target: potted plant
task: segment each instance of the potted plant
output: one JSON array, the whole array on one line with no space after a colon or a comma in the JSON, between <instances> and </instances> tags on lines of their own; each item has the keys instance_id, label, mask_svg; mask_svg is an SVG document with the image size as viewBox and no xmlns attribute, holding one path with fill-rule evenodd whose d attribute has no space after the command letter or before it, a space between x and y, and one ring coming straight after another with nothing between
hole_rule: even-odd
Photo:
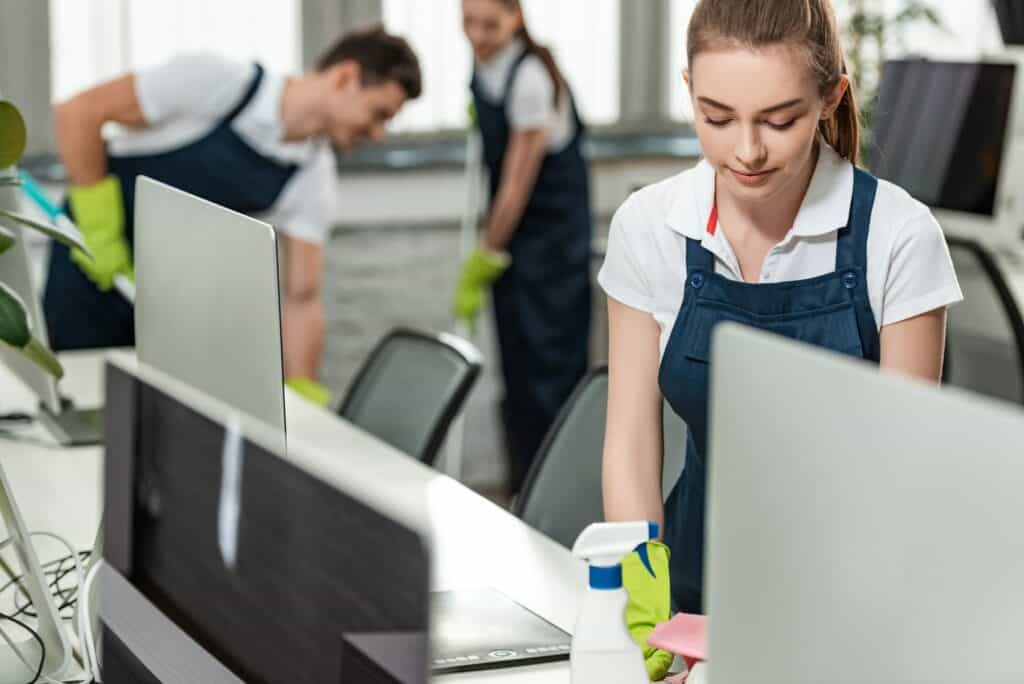
<instances>
[{"instance_id":1,"label":"potted plant","mask_svg":"<svg viewBox=\"0 0 1024 684\"><path fill-rule=\"evenodd\" d=\"M9 190L21 186L22 181L17 172L16 165L21 159L26 145L27 133L24 121L18 109L11 103L0 98L0 255L14 246L18 236L15 225L39 232L88 254L80 235L76 235L57 227L17 213L11 199L16 196ZM24 304L14 290L0 281L0 342L13 348L57 378L63 377L63 369L51 351L35 336Z\"/></svg>"},{"instance_id":2,"label":"potted plant","mask_svg":"<svg viewBox=\"0 0 1024 684\"><path fill-rule=\"evenodd\" d=\"M923 23L945 31L940 15L924 0L904 0L899 10L892 14L885 12L881 2L877 0L849 0L850 13L844 27L846 38L848 65L854 84L861 111L861 119L865 132L863 149L867 151L870 141L870 131L881 71L892 43L903 47L906 30L914 24Z\"/></svg>"}]
</instances>

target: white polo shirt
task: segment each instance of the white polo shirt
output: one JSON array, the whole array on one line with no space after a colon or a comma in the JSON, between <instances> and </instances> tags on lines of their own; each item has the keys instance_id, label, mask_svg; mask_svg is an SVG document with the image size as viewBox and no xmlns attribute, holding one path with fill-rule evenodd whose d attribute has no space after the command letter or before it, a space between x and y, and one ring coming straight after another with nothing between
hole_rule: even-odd
<instances>
[{"instance_id":1,"label":"white polo shirt","mask_svg":"<svg viewBox=\"0 0 1024 684\"><path fill-rule=\"evenodd\" d=\"M154 154L182 147L207 135L236 105L247 91L255 74L255 65L248 62L237 62L212 53L181 55L163 64L136 73L136 93L148 126L140 129L116 127L108 140L108 149L113 156ZM255 217L274 225L280 232L308 242L323 243L336 215L334 200L337 190L335 160L330 144L320 139L282 143L283 128L280 116L285 77L265 70L260 86L250 103L232 123L232 129L248 144L262 154L283 163L299 165L271 208Z\"/></svg>"},{"instance_id":2,"label":"white polo shirt","mask_svg":"<svg viewBox=\"0 0 1024 684\"><path fill-rule=\"evenodd\" d=\"M660 327L660 349L663 354L683 300L686 278L686 237L698 240L715 258L715 272L735 281L742 280L739 264L723 230L706 230L713 202L715 171L705 159L695 167L632 194L616 213L611 224L606 257L597 279L607 295L633 308L653 314ZM871 218L867 247L867 283L871 307L879 328L958 302L962 296L943 235L929 208L892 183L880 179ZM847 222L853 190L853 166L823 142L813 177L793 225L785 238L766 255L760 280L764 283L792 281L816 277L834 271L838 232Z\"/></svg>"},{"instance_id":3,"label":"white polo shirt","mask_svg":"<svg viewBox=\"0 0 1024 684\"><path fill-rule=\"evenodd\" d=\"M571 101L567 88L562 89L556 107L555 100L555 85L541 59L533 54L524 59L511 86L511 93L506 93L509 75L515 63L527 48L522 39L516 38L485 63L477 63L476 70L478 80L487 99L496 104L508 98L505 111L513 130L544 129L546 136L546 152L556 153L565 148L574 138L576 131L575 119L572 115Z\"/></svg>"}]
</instances>

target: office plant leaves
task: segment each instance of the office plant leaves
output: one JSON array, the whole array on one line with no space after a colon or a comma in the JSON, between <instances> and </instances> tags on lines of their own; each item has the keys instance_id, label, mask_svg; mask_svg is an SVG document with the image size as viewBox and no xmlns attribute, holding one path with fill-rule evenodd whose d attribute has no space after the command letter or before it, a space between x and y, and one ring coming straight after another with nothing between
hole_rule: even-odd
<instances>
[{"instance_id":1,"label":"office plant leaves","mask_svg":"<svg viewBox=\"0 0 1024 684\"><path fill-rule=\"evenodd\" d=\"M0 225L0 254L4 253L14 245L16 241L16 235L8 229Z\"/></svg>"},{"instance_id":2,"label":"office plant leaves","mask_svg":"<svg viewBox=\"0 0 1024 684\"><path fill-rule=\"evenodd\" d=\"M18 349L25 347L31 339L31 334L24 306L19 297L6 285L0 282L0 340Z\"/></svg>"},{"instance_id":3,"label":"office plant leaves","mask_svg":"<svg viewBox=\"0 0 1024 684\"><path fill-rule=\"evenodd\" d=\"M19 297L4 284L0 282L0 340L13 348L30 361L58 379L62 378L64 374L63 368L52 352L40 341L31 334L24 306Z\"/></svg>"},{"instance_id":4,"label":"office plant leaves","mask_svg":"<svg viewBox=\"0 0 1024 684\"><path fill-rule=\"evenodd\" d=\"M42 222L21 214L0 208L0 220L8 220L19 224L41 233L54 240L61 243L70 248L80 250L91 257L91 253L85 245L84 239L78 231L74 229L64 230L58 225Z\"/></svg>"},{"instance_id":5,"label":"office plant leaves","mask_svg":"<svg viewBox=\"0 0 1024 684\"><path fill-rule=\"evenodd\" d=\"M0 341L10 346L31 362L58 379L64 376L63 369L52 352L39 340L32 335L24 304L15 292L0 281ZM24 121L18 109L10 102L0 99L0 170L11 168L20 161L26 147L27 133ZM15 244L18 235L11 229L10 221L38 231L71 247L82 247L80 237L68 236L60 229L0 208L0 218L8 220L8 226L0 225L0 253L7 251ZM0 174L0 187L17 187L23 183L14 173Z\"/></svg>"},{"instance_id":6,"label":"office plant leaves","mask_svg":"<svg viewBox=\"0 0 1024 684\"><path fill-rule=\"evenodd\" d=\"M0 170L9 167L20 161L25 149L27 138L27 133L24 121L18 109L11 103L7 101L0 101Z\"/></svg>"},{"instance_id":7,"label":"office plant leaves","mask_svg":"<svg viewBox=\"0 0 1024 684\"><path fill-rule=\"evenodd\" d=\"M20 352L27 358L41 368L59 380L63 377L64 371L59 362L51 351L36 338L33 335L25 347L21 348Z\"/></svg>"}]
</instances>

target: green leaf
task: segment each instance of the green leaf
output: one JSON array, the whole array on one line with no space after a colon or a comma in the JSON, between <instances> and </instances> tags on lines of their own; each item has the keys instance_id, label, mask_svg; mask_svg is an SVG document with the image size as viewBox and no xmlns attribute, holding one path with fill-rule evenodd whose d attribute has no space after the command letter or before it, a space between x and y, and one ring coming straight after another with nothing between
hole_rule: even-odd
<instances>
[{"instance_id":1,"label":"green leaf","mask_svg":"<svg viewBox=\"0 0 1024 684\"><path fill-rule=\"evenodd\" d=\"M0 225L0 254L4 253L14 245L16 241L16 235L12 232Z\"/></svg>"},{"instance_id":2,"label":"green leaf","mask_svg":"<svg viewBox=\"0 0 1024 684\"><path fill-rule=\"evenodd\" d=\"M4 284L0 282L0 340L16 348L23 348L28 344L31 338L31 334L24 306L17 294Z\"/></svg>"},{"instance_id":3,"label":"green leaf","mask_svg":"<svg viewBox=\"0 0 1024 684\"><path fill-rule=\"evenodd\" d=\"M27 132L24 121L18 109L11 103L7 101L0 101L0 168L6 168L14 165L20 160L25 150L27 139Z\"/></svg>"},{"instance_id":4,"label":"green leaf","mask_svg":"<svg viewBox=\"0 0 1024 684\"><path fill-rule=\"evenodd\" d=\"M25 357L50 374L59 380L63 377L64 371L60 363L52 352L36 338L33 336L27 344L19 350Z\"/></svg>"},{"instance_id":5,"label":"green leaf","mask_svg":"<svg viewBox=\"0 0 1024 684\"><path fill-rule=\"evenodd\" d=\"M91 257L91 253L85 244L83 236L69 221L67 226L44 223L18 213L0 209L0 219L7 219L37 231L71 248L78 249Z\"/></svg>"},{"instance_id":6,"label":"green leaf","mask_svg":"<svg viewBox=\"0 0 1024 684\"><path fill-rule=\"evenodd\" d=\"M23 183L19 177L15 176L4 176L0 178L0 187L9 186L21 186Z\"/></svg>"}]
</instances>

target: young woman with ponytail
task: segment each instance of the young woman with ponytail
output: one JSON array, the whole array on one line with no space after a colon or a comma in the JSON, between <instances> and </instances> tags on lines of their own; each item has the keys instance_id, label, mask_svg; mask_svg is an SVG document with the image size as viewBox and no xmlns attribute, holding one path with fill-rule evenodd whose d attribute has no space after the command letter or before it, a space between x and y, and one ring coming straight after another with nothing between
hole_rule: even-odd
<instances>
[{"instance_id":1,"label":"young woman with ponytail","mask_svg":"<svg viewBox=\"0 0 1024 684\"><path fill-rule=\"evenodd\" d=\"M464 30L474 53L474 73L471 88L490 179L490 205L478 247L466 262L456 290L454 305L456 316L474 325L490 285L500 350L505 389L501 410L510 469L509 488L517 492L544 436L587 367L591 298L589 267L591 243L591 222L588 172L581 153L583 130L571 93L550 51L536 44L527 30L519 0L462 0Z\"/></svg>"},{"instance_id":2,"label":"young woman with ponytail","mask_svg":"<svg viewBox=\"0 0 1024 684\"><path fill-rule=\"evenodd\" d=\"M712 328L723 320L737 321L879 364L883 368L938 383L942 366L946 307L962 299L941 230L929 210L901 189L858 168L859 128L857 108L830 0L700 0L688 28L688 69L682 74L692 101L703 158L694 168L634 193L615 214L599 282L608 295L610 330L610 384L603 468L604 507L608 520L655 520L663 523L664 541L647 549L660 579L624 565L624 578L631 595L628 614L633 635L641 644L655 623L668 618L669 600L676 611L701 612L707 441L708 348ZM688 423L688 440L684 471L664 504L662 498L662 398ZM670 657L647 648L652 680L663 674ZM836 411L842 411L842 388L836 388ZM766 406L765 411L786 411L786 406ZM800 369L793 369L793 382L801 382Z\"/></svg>"}]
</instances>

